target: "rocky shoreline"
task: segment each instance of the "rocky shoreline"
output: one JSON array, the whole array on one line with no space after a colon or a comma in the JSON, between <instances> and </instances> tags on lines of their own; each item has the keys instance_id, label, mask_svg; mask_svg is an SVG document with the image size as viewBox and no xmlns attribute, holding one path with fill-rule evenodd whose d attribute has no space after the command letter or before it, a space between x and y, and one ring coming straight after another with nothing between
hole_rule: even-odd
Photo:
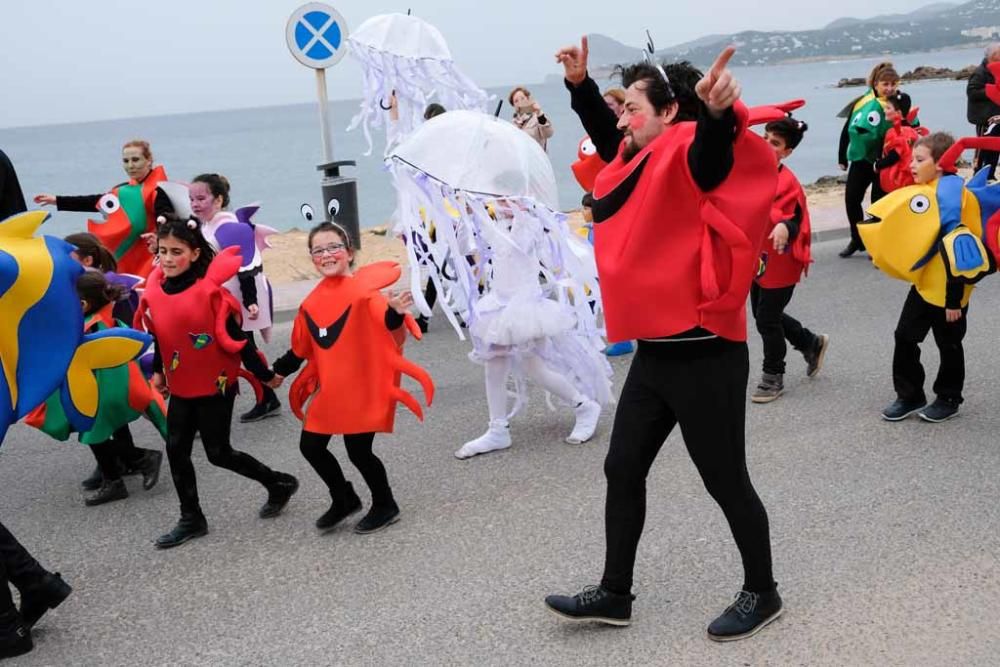
<instances>
[{"instance_id":1,"label":"rocky shoreline","mask_svg":"<svg viewBox=\"0 0 1000 667\"><path fill-rule=\"evenodd\" d=\"M957 70L927 66L920 66L911 71L906 72L901 75L901 81L906 82L933 80L968 80L979 65L971 65L964 68ZM866 77L856 77L854 78L843 78L835 85L839 88L867 86Z\"/></svg>"}]
</instances>

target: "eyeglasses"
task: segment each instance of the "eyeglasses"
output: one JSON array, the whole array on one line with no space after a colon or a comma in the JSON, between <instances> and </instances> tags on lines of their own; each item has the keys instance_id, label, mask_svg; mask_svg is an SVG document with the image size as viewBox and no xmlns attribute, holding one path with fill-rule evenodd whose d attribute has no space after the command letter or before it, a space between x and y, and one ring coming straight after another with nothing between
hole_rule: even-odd
<instances>
[{"instance_id":1,"label":"eyeglasses","mask_svg":"<svg viewBox=\"0 0 1000 667\"><path fill-rule=\"evenodd\" d=\"M347 249L345 245L341 243L337 243L326 246L314 248L310 251L311 256L315 258L320 258L327 254L336 255L344 253Z\"/></svg>"}]
</instances>

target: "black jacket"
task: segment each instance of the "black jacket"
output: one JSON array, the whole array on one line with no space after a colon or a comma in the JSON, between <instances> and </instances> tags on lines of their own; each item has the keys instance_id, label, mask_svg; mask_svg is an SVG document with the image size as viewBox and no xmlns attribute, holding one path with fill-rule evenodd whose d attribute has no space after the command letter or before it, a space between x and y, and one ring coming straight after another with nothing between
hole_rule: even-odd
<instances>
[{"instance_id":1,"label":"black jacket","mask_svg":"<svg viewBox=\"0 0 1000 667\"><path fill-rule=\"evenodd\" d=\"M984 126L992 116L1000 115L1000 107L987 97L985 90L986 85L995 83L995 79L987 68L987 62L985 58L971 76L968 82L966 91L967 95L967 120L975 126Z\"/></svg>"},{"instance_id":2,"label":"black jacket","mask_svg":"<svg viewBox=\"0 0 1000 667\"><path fill-rule=\"evenodd\" d=\"M8 156L0 149L0 220L28 210L26 205L16 172Z\"/></svg>"}]
</instances>

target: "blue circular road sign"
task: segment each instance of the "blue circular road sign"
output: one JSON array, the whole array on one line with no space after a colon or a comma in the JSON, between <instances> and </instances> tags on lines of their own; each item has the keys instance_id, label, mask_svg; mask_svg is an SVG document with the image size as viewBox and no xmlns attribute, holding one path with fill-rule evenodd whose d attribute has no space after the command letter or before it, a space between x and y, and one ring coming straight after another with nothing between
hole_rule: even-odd
<instances>
[{"instance_id":1,"label":"blue circular road sign","mask_svg":"<svg viewBox=\"0 0 1000 667\"><path fill-rule=\"evenodd\" d=\"M315 69L324 69L336 64L346 54L346 41L348 34L347 24L343 16L330 6L320 3L309 3L294 10L286 26L286 42L291 53L300 63Z\"/></svg>"}]
</instances>

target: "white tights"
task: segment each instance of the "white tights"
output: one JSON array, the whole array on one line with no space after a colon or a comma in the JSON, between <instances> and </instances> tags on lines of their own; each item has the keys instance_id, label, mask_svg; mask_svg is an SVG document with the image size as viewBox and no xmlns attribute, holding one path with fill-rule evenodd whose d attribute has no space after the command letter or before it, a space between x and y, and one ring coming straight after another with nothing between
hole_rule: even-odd
<instances>
[{"instance_id":1,"label":"white tights","mask_svg":"<svg viewBox=\"0 0 1000 667\"><path fill-rule=\"evenodd\" d=\"M542 388L573 406L577 406L586 400L585 396L578 392L568 380L548 367L543 360L535 354L522 358L521 367L527 376ZM497 356L485 362L486 390L490 421L506 421L508 414L507 378L510 371L511 361L509 356Z\"/></svg>"}]
</instances>

